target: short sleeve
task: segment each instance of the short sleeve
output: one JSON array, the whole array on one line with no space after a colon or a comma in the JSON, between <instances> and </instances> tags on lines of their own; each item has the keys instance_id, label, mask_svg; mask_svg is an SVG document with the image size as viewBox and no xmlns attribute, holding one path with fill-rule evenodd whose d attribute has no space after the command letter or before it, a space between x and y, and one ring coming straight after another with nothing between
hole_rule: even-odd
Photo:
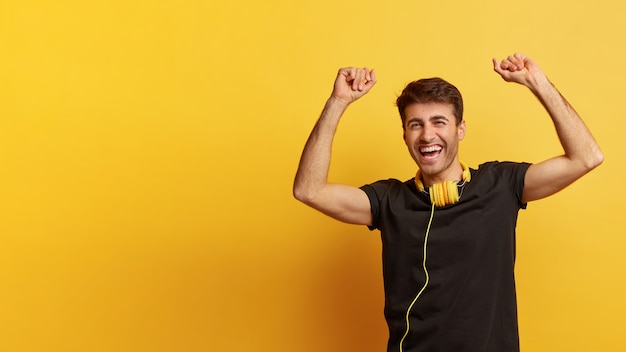
<instances>
[{"instance_id":1,"label":"short sleeve","mask_svg":"<svg viewBox=\"0 0 626 352\"><path fill-rule=\"evenodd\" d=\"M526 210L527 203L523 203L522 199L524 188L524 181L526 173L531 164L529 163L507 162L494 163L494 167L500 178L506 182L511 190L514 192L514 195L518 201L521 208Z\"/></svg>"},{"instance_id":2,"label":"short sleeve","mask_svg":"<svg viewBox=\"0 0 626 352\"><path fill-rule=\"evenodd\" d=\"M372 225L367 227L371 230L380 229L381 206L389 196L390 190L397 184L401 184L400 180L392 179L387 180L382 180L360 187L367 195L369 199L372 216Z\"/></svg>"}]
</instances>

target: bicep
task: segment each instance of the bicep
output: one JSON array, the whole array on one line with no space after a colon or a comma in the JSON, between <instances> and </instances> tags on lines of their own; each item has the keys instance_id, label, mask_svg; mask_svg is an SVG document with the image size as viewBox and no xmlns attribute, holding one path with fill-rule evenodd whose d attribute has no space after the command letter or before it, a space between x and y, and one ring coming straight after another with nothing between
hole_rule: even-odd
<instances>
[{"instance_id":1,"label":"bicep","mask_svg":"<svg viewBox=\"0 0 626 352\"><path fill-rule=\"evenodd\" d=\"M307 202L308 205L323 213L340 221L353 224L368 225L372 225L372 216L369 198L363 189L351 186L338 184L326 184L323 188L318 191L314 198Z\"/></svg>"},{"instance_id":2,"label":"bicep","mask_svg":"<svg viewBox=\"0 0 626 352\"><path fill-rule=\"evenodd\" d=\"M554 194L565 188L579 178L589 171L588 169L564 156L558 156L530 166L525 174L524 183L524 189L521 201L525 203L544 198Z\"/></svg>"}]
</instances>

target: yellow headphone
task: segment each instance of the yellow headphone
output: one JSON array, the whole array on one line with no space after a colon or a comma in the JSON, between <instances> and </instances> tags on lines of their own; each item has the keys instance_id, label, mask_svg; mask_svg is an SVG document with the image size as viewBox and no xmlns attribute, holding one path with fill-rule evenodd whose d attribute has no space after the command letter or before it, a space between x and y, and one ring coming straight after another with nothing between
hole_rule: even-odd
<instances>
[{"instance_id":1,"label":"yellow headphone","mask_svg":"<svg viewBox=\"0 0 626 352\"><path fill-rule=\"evenodd\" d=\"M456 181L445 181L442 183L435 184L429 187L428 191L430 196L431 203L437 205L435 206L440 207L457 203L460 197L459 195ZM461 161L460 163L463 170L462 177L464 182L469 182L471 178L471 174L468 165ZM416 188L422 193L425 189L424 185L421 179L421 171L418 169L415 179Z\"/></svg>"}]
</instances>

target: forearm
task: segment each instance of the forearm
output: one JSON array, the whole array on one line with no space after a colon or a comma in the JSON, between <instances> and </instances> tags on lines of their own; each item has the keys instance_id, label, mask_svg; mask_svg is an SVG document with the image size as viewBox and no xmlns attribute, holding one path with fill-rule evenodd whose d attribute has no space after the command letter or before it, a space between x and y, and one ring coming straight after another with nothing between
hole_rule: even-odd
<instances>
[{"instance_id":1,"label":"forearm","mask_svg":"<svg viewBox=\"0 0 626 352\"><path fill-rule=\"evenodd\" d=\"M552 119L559 139L564 151L564 156L577 166L585 170L591 170L600 164L603 160L603 156L599 147L591 133L575 110L551 83L545 75L542 74L537 77L529 81L528 87L539 100L547 111Z\"/></svg>"},{"instance_id":2,"label":"forearm","mask_svg":"<svg viewBox=\"0 0 626 352\"><path fill-rule=\"evenodd\" d=\"M348 104L331 97L328 100L305 145L300 161L294 182L293 191L295 198L306 203L310 203L316 192L326 185L327 183L331 157L332 144L337 127L341 117L348 105Z\"/></svg>"},{"instance_id":3,"label":"forearm","mask_svg":"<svg viewBox=\"0 0 626 352\"><path fill-rule=\"evenodd\" d=\"M498 63L497 59L493 58L494 70L506 81L521 84L529 88L540 101L551 117L561 144L564 150L564 154L531 165L525 175L522 199L524 203L549 196L563 189L594 168L601 164L603 160L603 156L597 143L580 117L565 99L551 83L535 62L523 54L516 53Z\"/></svg>"}]
</instances>

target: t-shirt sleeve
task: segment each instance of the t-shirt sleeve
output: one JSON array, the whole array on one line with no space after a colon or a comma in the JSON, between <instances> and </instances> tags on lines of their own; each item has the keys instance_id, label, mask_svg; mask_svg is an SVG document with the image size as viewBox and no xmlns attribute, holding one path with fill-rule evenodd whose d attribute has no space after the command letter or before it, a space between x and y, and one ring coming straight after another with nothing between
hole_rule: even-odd
<instances>
[{"instance_id":1,"label":"t-shirt sleeve","mask_svg":"<svg viewBox=\"0 0 626 352\"><path fill-rule=\"evenodd\" d=\"M372 225L367 226L370 230L374 230L379 229L380 223L380 213L381 205L388 193L391 184L390 180L385 180L383 181L378 181L374 183L365 185L360 187L367 195L369 199L372 216Z\"/></svg>"},{"instance_id":2,"label":"t-shirt sleeve","mask_svg":"<svg viewBox=\"0 0 626 352\"><path fill-rule=\"evenodd\" d=\"M501 162L496 165L497 171L502 179L508 183L509 187L514 193L514 195L518 201L522 209L526 209L527 203L523 203L522 199L524 188L524 183L525 175L527 171L531 164L529 163L505 162Z\"/></svg>"}]
</instances>

